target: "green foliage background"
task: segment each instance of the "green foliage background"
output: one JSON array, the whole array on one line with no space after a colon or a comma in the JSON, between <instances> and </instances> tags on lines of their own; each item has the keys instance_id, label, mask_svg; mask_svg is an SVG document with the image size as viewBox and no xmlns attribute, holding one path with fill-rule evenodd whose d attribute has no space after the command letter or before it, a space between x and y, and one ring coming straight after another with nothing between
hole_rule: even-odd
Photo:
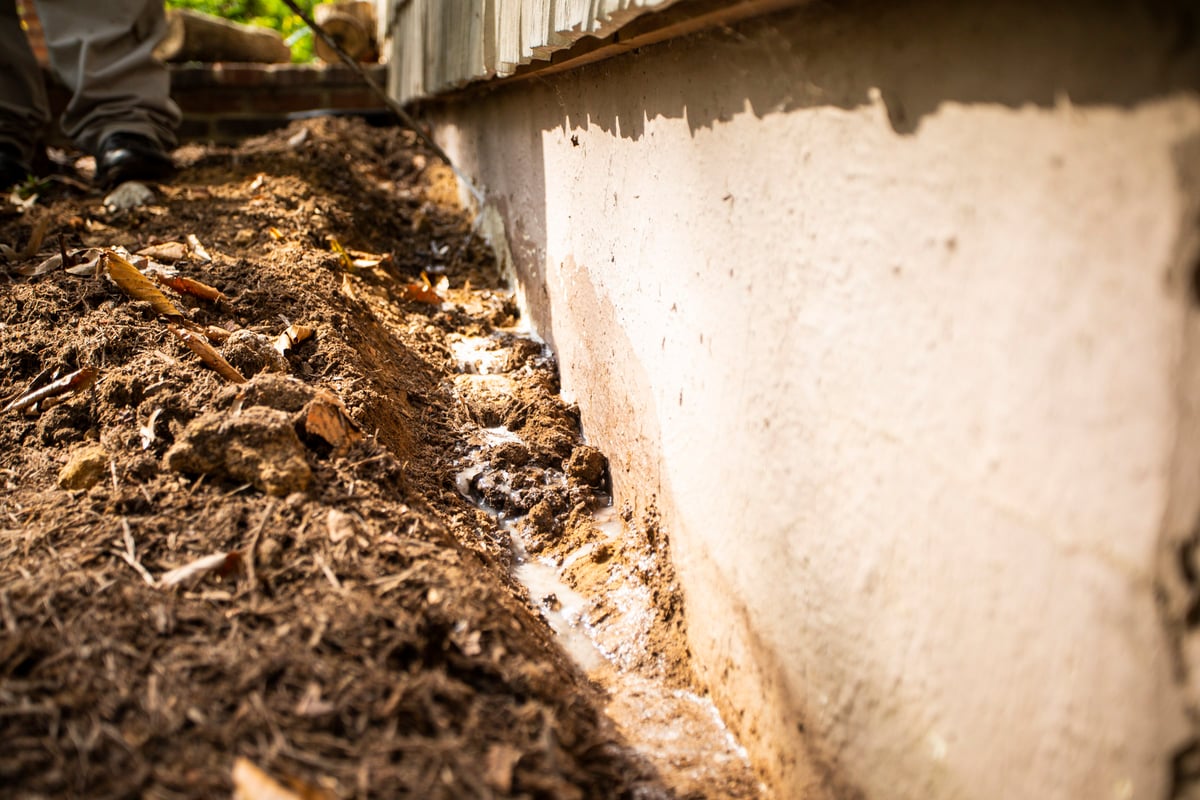
<instances>
[{"instance_id":1,"label":"green foliage background","mask_svg":"<svg viewBox=\"0 0 1200 800\"><path fill-rule=\"evenodd\" d=\"M297 16L280 0L165 0L168 8L186 8L243 23L258 25L277 30L286 38L305 28L303 21ZM291 44L292 62L303 63L314 60L312 33L306 33ZM310 14L313 6L320 0L296 0L296 4Z\"/></svg>"}]
</instances>

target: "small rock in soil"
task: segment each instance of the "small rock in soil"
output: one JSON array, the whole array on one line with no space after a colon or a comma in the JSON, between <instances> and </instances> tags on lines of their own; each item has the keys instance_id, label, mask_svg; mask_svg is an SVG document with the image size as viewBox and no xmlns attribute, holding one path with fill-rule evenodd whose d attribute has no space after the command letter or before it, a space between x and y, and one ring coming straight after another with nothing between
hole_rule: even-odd
<instances>
[{"instance_id":1,"label":"small rock in soil","mask_svg":"<svg viewBox=\"0 0 1200 800\"><path fill-rule=\"evenodd\" d=\"M156 195L145 185L136 181L129 181L121 184L103 199L103 206L110 213L127 211L153 203Z\"/></svg>"},{"instance_id":2,"label":"small rock in soil","mask_svg":"<svg viewBox=\"0 0 1200 800\"><path fill-rule=\"evenodd\" d=\"M166 466L171 470L191 474L206 474L246 482L271 495L285 496L292 492L306 490L311 478L311 470L305 457L305 450L295 431L291 416L280 410L256 406L244 409L239 414L207 413L193 420L166 454Z\"/></svg>"},{"instance_id":3,"label":"small rock in soil","mask_svg":"<svg viewBox=\"0 0 1200 800\"><path fill-rule=\"evenodd\" d=\"M81 490L90 488L101 480L109 462L109 455L101 445L87 445L74 452L60 472L58 478L58 485L65 490Z\"/></svg>"}]
</instances>

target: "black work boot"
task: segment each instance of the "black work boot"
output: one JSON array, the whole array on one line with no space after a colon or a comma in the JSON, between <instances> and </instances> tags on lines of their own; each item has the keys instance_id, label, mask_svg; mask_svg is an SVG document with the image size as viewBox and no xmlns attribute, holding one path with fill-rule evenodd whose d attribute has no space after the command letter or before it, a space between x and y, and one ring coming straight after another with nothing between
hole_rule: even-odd
<instances>
[{"instance_id":1,"label":"black work boot","mask_svg":"<svg viewBox=\"0 0 1200 800\"><path fill-rule=\"evenodd\" d=\"M6 192L15 185L25 182L32 172L29 165L22 160L20 152L16 147L6 144L0 144L0 191Z\"/></svg>"},{"instance_id":2,"label":"black work boot","mask_svg":"<svg viewBox=\"0 0 1200 800\"><path fill-rule=\"evenodd\" d=\"M107 137L101 145L96 157L96 171L95 182L106 190L129 180L150 181L161 181L169 178L175 173L175 167L171 159L156 142L144 136L128 133L114 133Z\"/></svg>"}]
</instances>

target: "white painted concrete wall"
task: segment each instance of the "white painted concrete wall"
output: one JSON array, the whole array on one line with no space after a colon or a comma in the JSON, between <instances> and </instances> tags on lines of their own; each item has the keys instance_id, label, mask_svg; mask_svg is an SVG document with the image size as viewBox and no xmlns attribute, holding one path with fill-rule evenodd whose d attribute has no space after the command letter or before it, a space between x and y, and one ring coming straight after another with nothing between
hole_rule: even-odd
<instances>
[{"instance_id":1,"label":"white painted concrete wall","mask_svg":"<svg viewBox=\"0 0 1200 800\"><path fill-rule=\"evenodd\" d=\"M586 434L610 456L619 499L661 508L686 592L690 635L701 675L781 797L1109 799L1167 797L1171 757L1192 735L1184 719L1186 669L1174 617L1188 598L1171 553L1196 520L1200 466L1191 440L1197 358L1192 278L1200 252L1200 62L1179 5L1014 3L991 9L928 2L831 4L666 44L579 71L446 106L436 116L443 144L486 189L506 225L514 266L536 322L558 351L565 389L580 402Z\"/></svg>"}]
</instances>

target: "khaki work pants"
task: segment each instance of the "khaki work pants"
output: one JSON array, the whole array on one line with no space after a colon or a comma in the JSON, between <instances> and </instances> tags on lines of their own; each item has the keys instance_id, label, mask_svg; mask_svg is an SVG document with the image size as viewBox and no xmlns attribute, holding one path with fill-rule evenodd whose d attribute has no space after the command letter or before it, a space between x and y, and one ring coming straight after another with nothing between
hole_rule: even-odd
<instances>
[{"instance_id":1,"label":"khaki work pants","mask_svg":"<svg viewBox=\"0 0 1200 800\"><path fill-rule=\"evenodd\" d=\"M165 29L163 0L36 0L35 5L44 31L52 70L73 94L61 120L62 130L80 149L93 154L112 132L137 133L156 141L167 151L176 145L175 130L181 118L179 109L169 96L169 73L151 54ZM28 160L51 117L41 72L20 24L15 0L0 0L0 143L15 145Z\"/></svg>"}]
</instances>

